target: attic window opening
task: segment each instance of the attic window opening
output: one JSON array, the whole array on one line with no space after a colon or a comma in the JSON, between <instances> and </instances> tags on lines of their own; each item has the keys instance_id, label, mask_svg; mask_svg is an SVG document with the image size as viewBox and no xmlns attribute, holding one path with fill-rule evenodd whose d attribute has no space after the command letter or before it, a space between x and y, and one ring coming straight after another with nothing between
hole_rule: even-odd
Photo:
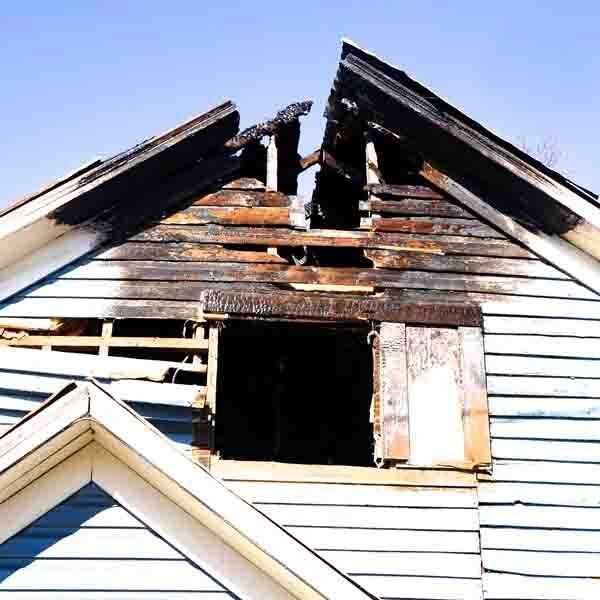
<instances>
[{"instance_id":1,"label":"attic window opening","mask_svg":"<svg viewBox=\"0 0 600 600\"><path fill-rule=\"evenodd\" d=\"M222 333L219 349L219 380L217 390L216 450L223 459L360 466L373 466L373 449L372 426L369 419L372 394L372 353L367 341L367 330L336 327L280 323L230 322Z\"/></svg>"}]
</instances>

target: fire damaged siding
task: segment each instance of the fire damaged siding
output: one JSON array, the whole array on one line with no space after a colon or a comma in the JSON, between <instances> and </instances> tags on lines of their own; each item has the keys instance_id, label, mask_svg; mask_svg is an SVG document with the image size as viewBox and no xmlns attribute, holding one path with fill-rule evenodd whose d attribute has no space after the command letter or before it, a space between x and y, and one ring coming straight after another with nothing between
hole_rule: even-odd
<instances>
[{"instance_id":1,"label":"fire damaged siding","mask_svg":"<svg viewBox=\"0 0 600 600\"><path fill-rule=\"evenodd\" d=\"M191 562L171 545L121 506L94 483L86 486L0 546L0 595L13 598L32 597L43 599L64 598L121 600L138 599L178 598L210 600L236 598L224 586Z\"/></svg>"}]
</instances>

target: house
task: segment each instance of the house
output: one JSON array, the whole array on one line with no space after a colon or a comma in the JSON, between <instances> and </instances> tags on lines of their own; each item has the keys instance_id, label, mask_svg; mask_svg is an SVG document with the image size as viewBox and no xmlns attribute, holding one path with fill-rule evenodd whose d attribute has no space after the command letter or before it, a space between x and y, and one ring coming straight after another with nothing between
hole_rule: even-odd
<instances>
[{"instance_id":1,"label":"house","mask_svg":"<svg viewBox=\"0 0 600 600\"><path fill-rule=\"evenodd\" d=\"M238 109L229 102L108 160L92 163L5 209L0 216L0 433L0 591L22 598L366 598L578 600L597 597L600 543L600 376L600 207L598 197L509 144L404 73L346 40L327 106L323 145L304 158L298 154L301 118L311 110L311 102L293 103L270 120L239 132ZM313 197L298 195L298 175L313 167L317 173Z\"/></svg>"}]
</instances>

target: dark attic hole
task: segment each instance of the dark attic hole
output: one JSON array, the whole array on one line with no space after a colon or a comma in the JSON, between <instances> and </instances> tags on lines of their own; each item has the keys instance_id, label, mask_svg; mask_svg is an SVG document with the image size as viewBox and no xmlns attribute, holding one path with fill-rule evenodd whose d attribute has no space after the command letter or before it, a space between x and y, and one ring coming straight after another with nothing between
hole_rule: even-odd
<instances>
[{"instance_id":1,"label":"dark attic hole","mask_svg":"<svg viewBox=\"0 0 600 600\"><path fill-rule=\"evenodd\" d=\"M370 408L372 392L372 353L367 341L367 330L316 325L251 322L227 323L220 340L217 399L216 450L223 459L274 461L291 463L369 466L373 464L372 427L370 421Z\"/></svg>"}]
</instances>

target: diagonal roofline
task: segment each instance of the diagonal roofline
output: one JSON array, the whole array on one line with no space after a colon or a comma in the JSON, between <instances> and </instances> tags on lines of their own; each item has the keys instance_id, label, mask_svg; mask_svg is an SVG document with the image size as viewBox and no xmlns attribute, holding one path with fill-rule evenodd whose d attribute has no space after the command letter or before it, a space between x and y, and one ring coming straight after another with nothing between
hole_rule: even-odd
<instances>
[{"instance_id":1,"label":"diagonal roofline","mask_svg":"<svg viewBox=\"0 0 600 600\"><path fill-rule=\"evenodd\" d=\"M0 516L12 497L94 441L166 496L295 597L308 600L375 600L373 596L251 505L238 496L201 466L182 453L161 433L124 403L109 394L95 382L70 384L0 437ZM18 508L17 519L0 518L0 543L16 533L40 516L33 508L24 504ZM74 448L71 455L64 449Z\"/></svg>"}]
</instances>

